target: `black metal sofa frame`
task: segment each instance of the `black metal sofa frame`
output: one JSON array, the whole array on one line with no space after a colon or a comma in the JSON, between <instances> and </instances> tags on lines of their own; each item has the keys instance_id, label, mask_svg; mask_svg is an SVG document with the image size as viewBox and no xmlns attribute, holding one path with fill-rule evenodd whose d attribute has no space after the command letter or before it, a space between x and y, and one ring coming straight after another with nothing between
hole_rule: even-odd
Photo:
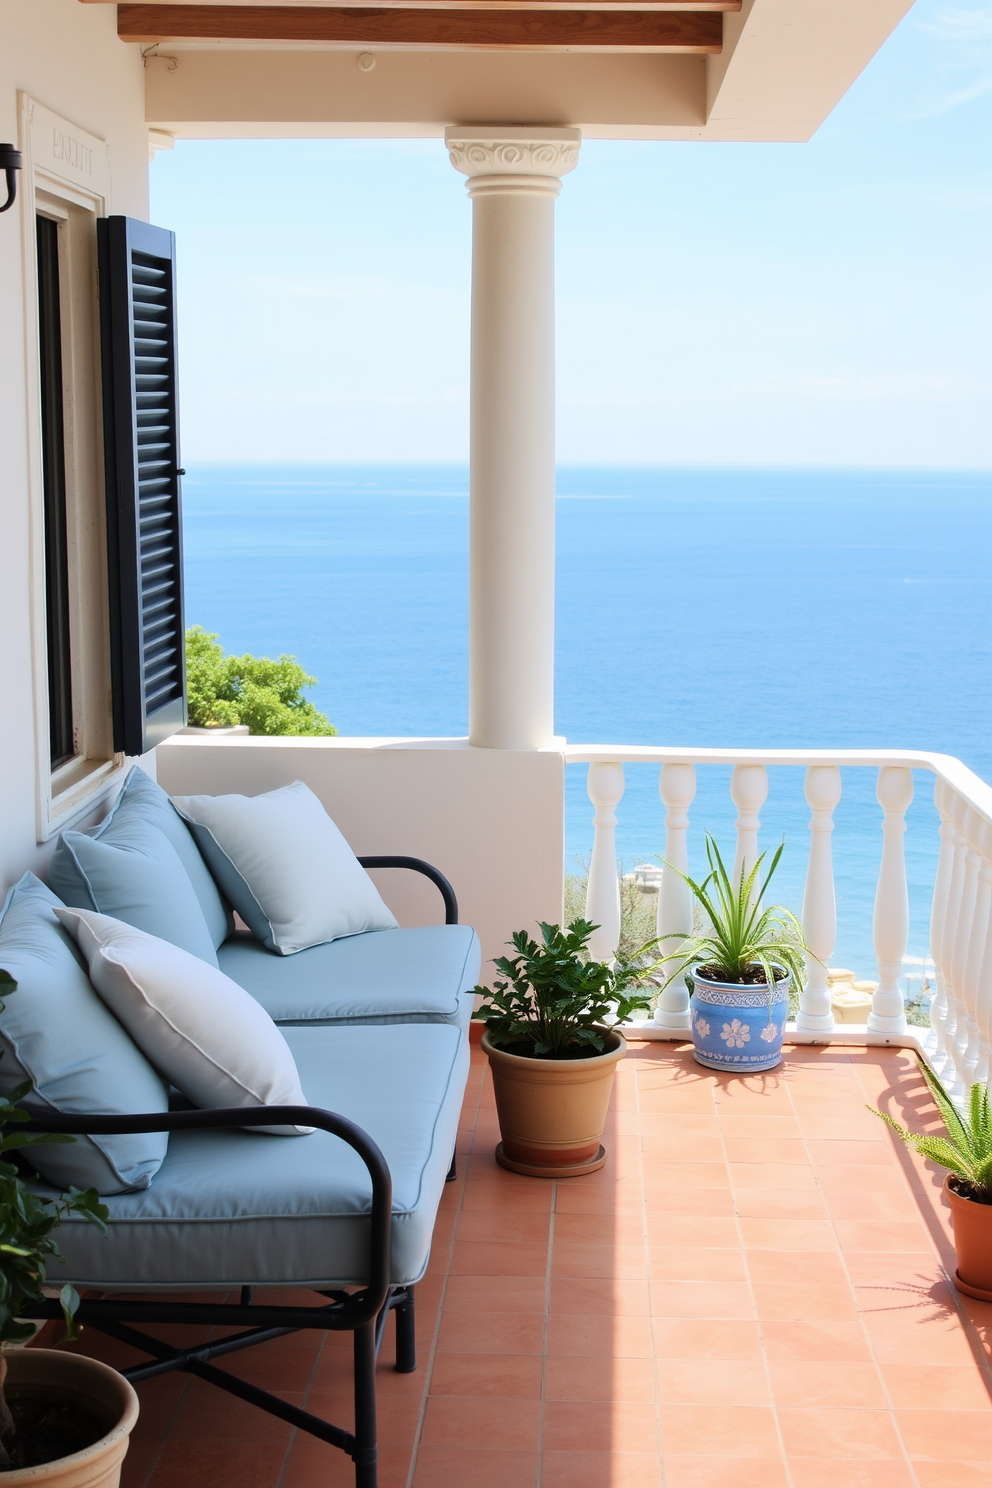
<instances>
[{"instance_id":1,"label":"black metal sofa frame","mask_svg":"<svg viewBox=\"0 0 992 1488\"><path fill-rule=\"evenodd\" d=\"M396 1315L395 1368L404 1374L416 1369L414 1287L390 1285L390 1243L392 1212L392 1179L383 1155L370 1136L344 1116L314 1107L268 1106L181 1111L124 1116L39 1114L22 1129L77 1135L110 1135L282 1124L310 1125L339 1137L355 1150L364 1163L371 1181L368 1282L362 1289L317 1291L327 1301L315 1307L293 1307L255 1303L251 1287L242 1287L238 1303L161 1301L140 1297L83 1297L77 1316L80 1322L148 1354L152 1360L120 1371L133 1383L176 1370L191 1373L347 1453L355 1464L355 1488L377 1488L376 1364L389 1312ZM353 1332L354 1431L348 1431L214 1366L213 1359L306 1329ZM134 1323L242 1327L244 1331L204 1344L177 1349L133 1327ZM420 859L402 856L367 856L358 859L365 868L406 868L423 874L437 886L445 904L445 924L458 924L457 900L450 884L438 869ZM25 1316L38 1320L61 1318L61 1307L55 1298L28 1309ZM453 1157L448 1181L456 1177Z\"/></svg>"}]
</instances>

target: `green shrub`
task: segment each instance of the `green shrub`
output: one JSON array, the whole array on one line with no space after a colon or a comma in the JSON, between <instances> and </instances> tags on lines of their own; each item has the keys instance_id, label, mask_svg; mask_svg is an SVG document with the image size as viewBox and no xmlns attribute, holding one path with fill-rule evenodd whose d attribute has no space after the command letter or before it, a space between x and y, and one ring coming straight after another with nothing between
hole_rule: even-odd
<instances>
[{"instance_id":1,"label":"green shrub","mask_svg":"<svg viewBox=\"0 0 992 1488\"><path fill-rule=\"evenodd\" d=\"M247 725L251 734L269 736L299 735L332 737L338 730L301 694L315 684L316 679L306 674L293 656L283 655L277 658L225 655L216 634L207 633L201 626L191 626L186 633L187 688L189 724L200 727Z\"/></svg>"}]
</instances>

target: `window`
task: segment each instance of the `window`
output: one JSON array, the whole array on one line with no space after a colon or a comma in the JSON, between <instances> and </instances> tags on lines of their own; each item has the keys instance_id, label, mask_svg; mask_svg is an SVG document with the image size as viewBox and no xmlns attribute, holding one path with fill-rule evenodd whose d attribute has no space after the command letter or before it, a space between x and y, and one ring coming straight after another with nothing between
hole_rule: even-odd
<instances>
[{"instance_id":1,"label":"window","mask_svg":"<svg viewBox=\"0 0 992 1488\"><path fill-rule=\"evenodd\" d=\"M51 766L54 771L76 756L72 705L70 607L67 531L61 299L59 264L59 222L40 214L36 215L38 263L39 345L44 516L48 699Z\"/></svg>"}]
</instances>

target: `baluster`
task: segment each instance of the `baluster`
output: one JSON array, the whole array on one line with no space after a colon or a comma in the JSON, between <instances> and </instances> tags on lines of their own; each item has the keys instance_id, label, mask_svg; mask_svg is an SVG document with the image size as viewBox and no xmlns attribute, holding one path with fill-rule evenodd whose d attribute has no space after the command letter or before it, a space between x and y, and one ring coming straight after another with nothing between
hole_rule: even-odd
<instances>
[{"instance_id":1,"label":"baluster","mask_svg":"<svg viewBox=\"0 0 992 1488\"><path fill-rule=\"evenodd\" d=\"M832 1030L834 1022L827 979L827 964L834 947L836 936L836 904L831 842L833 827L833 813L841 797L841 773L836 766L810 766L805 773L805 797L811 809L809 859L802 908L803 937L811 953L806 956L807 980L802 996L795 1026L802 1031L825 1032Z\"/></svg>"},{"instance_id":2,"label":"baluster","mask_svg":"<svg viewBox=\"0 0 992 1488\"><path fill-rule=\"evenodd\" d=\"M737 840L732 882L735 889L739 886L742 866L748 874L758 859L758 833L760 826L759 812L767 797L768 791L767 771L763 765L738 765L733 768L730 786L731 797L738 810L736 824Z\"/></svg>"},{"instance_id":3,"label":"baluster","mask_svg":"<svg viewBox=\"0 0 992 1488\"><path fill-rule=\"evenodd\" d=\"M963 828L965 802L949 787L949 816L953 831L953 859L948 893L947 912L942 940L942 964L947 1006L945 1026L945 1045L948 1055L940 1078L952 1089L958 1084L963 1086L962 1073L957 1070L955 1061L958 1021L963 1015L953 975L953 951L957 940L964 880L967 846Z\"/></svg>"},{"instance_id":4,"label":"baluster","mask_svg":"<svg viewBox=\"0 0 992 1488\"><path fill-rule=\"evenodd\" d=\"M962 802L961 825L965 843L964 873L959 917L957 922L955 940L951 950L951 974L958 1005L953 1052L954 1065L957 1076L954 1087L955 1099L962 1099L970 1082L967 1065L969 1048L972 1041L973 1005L971 998L972 988L968 981L969 950L976 909L980 855L975 849L973 830L974 814L966 802Z\"/></svg>"},{"instance_id":5,"label":"baluster","mask_svg":"<svg viewBox=\"0 0 992 1488\"><path fill-rule=\"evenodd\" d=\"M873 941L877 959L878 981L868 1019L869 1029L885 1032L905 1032L906 1024L903 997L899 982L909 933L909 911L904 849L905 813L913 797L912 771L906 767L884 766L879 769L876 796L883 809L883 846L873 914Z\"/></svg>"},{"instance_id":6,"label":"baluster","mask_svg":"<svg viewBox=\"0 0 992 1488\"><path fill-rule=\"evenodd\" d=\"M624 793L624 770L622 764L613 762L596 762L589 765L587 787L588 795L595 808L594 821L595 834L587 885L586 918L598 926L587 943L594 959L608 962L614 958L620 937L621 919L619 884L615 841L616 809Z\"/></svg>"},{"instance_id":7,"label":"baluster","mask_svg":"<svg viewBox=\"0 0 992 1488\"><path fill-rule=\"evenodd\" d=\"M975 858L975 899L964 969L963 992L965 1002L967 1039L964 1055L964 1083L967 1088L975 1081L977 1068L982 1058L982 1045L979 1021L979 1006L981 994L981 976L985 950L989 934L990 900L992 893L992 879L983 856L984 836L987 825L975 810L970 810L968 823L969 857Z\"/></svg>"},{"instance_id":8,"label":"baluster","mask_svg":"<svg viewBox=\"0 0 992 1488\"><path fill-rule=\"evenodd\" d=\"M930 953L935 969L935 990L931 1000L930 1017L932 1036L928 1041L928 1051L933 1067L940 1076L950 1057L946 1039L948 1011L947 989L943 969L943 949L945 937L949 890L954 860L954 828L950 817L951 789L939 776L935 782L934 794L935 804L940 816L940 851L934 885L930 925Z\"/></svg>"},{"instance_id":9,"label":"baluster","mask_svg":"<svg viewBox=\"0 0 992 1488\"><path fill-rule=\"evenodd\" d=\"M988 910L980 970L978 975L976 1017L979 1030L979 1055L974 1072L975 1081L989 1082L992 1059L992 978L992 823L983 821L981 831L982 865L980 871L980 882L987 897Z\"/></svg>"},{"instance_id":10,"label":"baluster","mask_svg":"<svg viewBox=\"0 0 992 1488\"><path fill-rule=\"evenodd\" d=\"M657 913L657 933L666 940L660 949L675 954L693 928L693 900L689 887L674 869L688 873L687 832L689 824L688 810L696 791L695 769L691 764L665 764L660 772L659 792L666 809L665 866L663 870ZM672 1030L690 1029L689 994L682 976L678 977L658 995L654 1020L657 1025ZM670 957L666 967L660 968L664 975L670 974L673 968Z\"/></svg>"}]
</instances>

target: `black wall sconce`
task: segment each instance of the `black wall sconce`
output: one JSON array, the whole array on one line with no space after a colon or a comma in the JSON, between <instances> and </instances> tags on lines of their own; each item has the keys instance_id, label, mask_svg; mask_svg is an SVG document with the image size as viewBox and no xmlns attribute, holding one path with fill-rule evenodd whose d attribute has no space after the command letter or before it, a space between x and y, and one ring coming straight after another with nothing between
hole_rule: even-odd
<instances>
[{"instance_id":1,"label":"black wall sconce","mask_svg":"<svg viewBox=\"0 0 992 1488\"><path fill-rule=\"evenodd\" d=\"M0 208L0 213L7 211L14 203L16 196L16 173L23 167L22 154L11 143L0 143L0 171L4 172L6 177L7 199Z\"/></svg>"}]
</instances>

